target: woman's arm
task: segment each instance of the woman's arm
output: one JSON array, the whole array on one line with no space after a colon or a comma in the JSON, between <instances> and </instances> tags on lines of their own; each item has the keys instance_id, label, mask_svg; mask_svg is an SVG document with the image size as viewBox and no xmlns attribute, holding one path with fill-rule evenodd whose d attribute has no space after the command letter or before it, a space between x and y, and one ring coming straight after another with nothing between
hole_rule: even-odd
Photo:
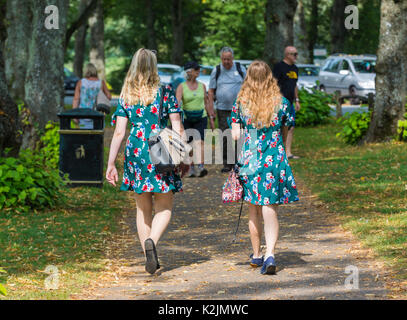
<instances>
[{"instance_id":1,"label":"woman's arm","mask_svg":"<svg viewBox=\"0 0 407 320\"><path fill-rule=\"evenodd\" d=\"M73 103L72 107L74 108L78 108L79 106L80 96L81 80L79 80L76 85L75 90L73 101Z\"/></svg>"},{"instance_id":2,"label":"woman's arm","mask_svg":"<svg viewBox=\"0 0 407 320\"><path fill-rule=\"evenodd\" d=\"M106 178L108 182L115 186L118 179L118 175L117 170L115 166L115 163L117 156L119 150L123 139L125 135L128 119L124 117L117 117L116 127L113 136L110 147L108 162L108 166L106 172Z\"/></svg>"},{"instance_id":3,"label":"woman's arm","mask_svg":"<svg viewBox=\"0 0 407 320\"><path fill-rule=\"evenodd\" d=\"M231 135L232 133L232 139L235 140L239 140L240 136L240 124L238 123L232 123L232 130Z\"/></svg>"},{"instance_id":4,"label":"woman's arm","mask_svg":"<svg viewBox=\"0 0 407 320\"><path fill-rule=\"evenodd\" d=\"M214 118L210 111L209 103L209 99L208 95L206 91L206 87L203 83L204 95L204 103L206 111L210 121L210 125L212 130L216 129L215 128L214 122Z\"/></svg>"},{"instance_id":5,"label":"woman's arm","mask_svg":"<svg viewBox=\"0 0 407 320\"><path fill-rule=\"evenodd\" d=\"M111 100L112 96L110 92L107 87L106 83L103 79L102 81L102 89L104 93L109 100Z\"/></svg>"},{"instance_id":6,"label":"woman's arm","mask_svg":"<svg viewBox=\"0 0 407 320\"><path fill-rule=\"evenodd\" d=\"M176 98L178 102L181 106L182 103L183 91L183 86L180 84L179 84L176 90Z\"/></svg>"}]
</instances>

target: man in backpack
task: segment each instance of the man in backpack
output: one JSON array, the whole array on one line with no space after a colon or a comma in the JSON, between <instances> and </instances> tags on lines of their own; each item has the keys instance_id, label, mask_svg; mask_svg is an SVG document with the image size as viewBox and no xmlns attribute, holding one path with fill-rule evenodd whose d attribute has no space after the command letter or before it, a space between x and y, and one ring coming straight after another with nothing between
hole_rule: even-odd
<instances>
[{"instance_id":1,"label":"man in backpack","mask_svg":"<svg viewBox=\"0 0 407 320\"><path fill-rule=\"evenodd\" d=\"M246 69L238 63L233 62L233 50L228 47L223 47L220 52L221 64L214 68L211 74L208 93L209 107L210 112L209 116L214 119L215 118L214 103L215 102L216 111L218 119L218 125L220 130L224 131L230 128L229 127L227 119L230 118L233 104L237 97L246 74ZM231 136L229 131L226 138L224 133L222 142L223 148L223 167L221 171L223 173L229 172L233 167L235 163L228 163L227 159L228 151L234 154ZM233 156L233 162L237 161L236 160L235 156Z\"/></svg>"}]
</instances>

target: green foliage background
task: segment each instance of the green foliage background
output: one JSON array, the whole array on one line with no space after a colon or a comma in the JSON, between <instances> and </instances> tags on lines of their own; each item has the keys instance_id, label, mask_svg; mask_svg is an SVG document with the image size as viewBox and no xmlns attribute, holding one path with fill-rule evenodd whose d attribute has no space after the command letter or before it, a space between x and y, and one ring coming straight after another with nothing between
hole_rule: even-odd
<instances>
[{"instance_id":1,"label":"green foliage background","mask_svg":"<svg viewBox=\"0 0 407 320\"><path fill-rule=\"evenodd\" d=\"M264 16L266 0L184 0L182 4L185 23L184 33L184 61L195 60L202 64L213 65L219 63L219 50L226 45L234 49L236 59L254 59L263 57L265 30ZM147 47L148 39L147 33L145 1L113 0L104 0L105 28L105 48L107 81L112 85L115 93L119 92L133 54L139 47ZM376 53L379 37L380 15L380 0L359 0L357 4L359 11L359 30L347 30L344 52L353 53ZM170 63L173 40L171 11L172 2L167 0L154 0L153 5L158 51L158 59L160 63ZM318 26L317 45L325 47L330 51L330 31L331 11L333 0L319 0ZM308 37L311 15L311 0L303 0L304 9L307 28L302 36ZM68 19L71 23L78 15L79 0L71 0ZM74 54L74 36L67 49L66 64L71 70ZM85 58L89 56L89 48L86 48Z\"/></svg>"}]
</instances>

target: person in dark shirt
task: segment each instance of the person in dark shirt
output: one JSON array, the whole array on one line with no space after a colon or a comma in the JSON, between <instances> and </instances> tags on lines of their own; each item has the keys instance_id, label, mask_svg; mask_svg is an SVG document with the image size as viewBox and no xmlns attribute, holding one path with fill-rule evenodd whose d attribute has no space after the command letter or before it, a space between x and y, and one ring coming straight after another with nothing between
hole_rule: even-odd
<instances>
[{"instance_id":1,"label":"person in dark shirt","mask_svg":"<svg viewBox=\"0 0 407 320\"><path fill-rule=\"evenodd\" d=\"M285 47L284 55L284 59L275 65L273 69L273 76L277 79L282 95L289 100L291 104L289 113L295 115L295 111L300 111L300 102L298 96L298 90L297 86L298 76L298 69L295 63L298 56L298 52L296 48L291 46ZM283 139L286 150L287 157L290 159L293 158L300 158L297 156L293 155L291 150L294 130L294 125L288 130L286 127L283 131Z\"/></svg>"}]
</instances>

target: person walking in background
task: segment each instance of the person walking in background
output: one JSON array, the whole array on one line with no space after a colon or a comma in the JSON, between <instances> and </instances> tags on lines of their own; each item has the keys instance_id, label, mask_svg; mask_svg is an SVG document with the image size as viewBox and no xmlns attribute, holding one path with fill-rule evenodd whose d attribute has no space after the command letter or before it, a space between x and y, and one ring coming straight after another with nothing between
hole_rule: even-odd
<instances>
[{"instance_id":1,"label":"person walking in background","mask_svg":"<svg viewBox=\"0 0 407 320\"><path fill-rule=\"evenodd\" d=\"M191 165L189 173L189 177L199 176L200 177L206 176L208 172L204 167L204 146L205 130L208 124L208 100L205 85L197 80L200 74L200 67L198 63L194 61L184 64L184 69L186 81L177 87L176 96L178 102L182 103L182 107L184 114L184 130L193 129L199 131L199 137L191 137L190 141L193 145L194 155L194 160ZM214 122L212 117L210 123L212 130L214 129ZM194 163L198 165L195 167Z\"/></svg>"},{"instance_id":2,"label":"person walking in background","mask_svg":"<svg viewBox=\"0 0 407 320\"><path fill-rule=\"evenodd\" d=\"M86 65L84 73L84 78L78 81L76 85L75 90L73 101L73 108L88 108L93 109L96 102L97 97L100 90L103 90L103 92L110 101L111 97L111 94L108 89L105 81L99 79L96 67L91 63ZM80 119L76 121L81 129L93 129L93 120L89 119Z\"/></svg>"},{"instance_id":3,"label":"person walking in background","mask_svg":"<svg viewBox=\"0 0 407 320\"><path fill-rule=\"evenodd\" d=\"M281 130L282 126L291 127L294 123L294 118L290 111L290 102L281 95L276 79L273 78L271 69L265 62L256 60L248 68L247 75L234 105L231 116L232 122L232 138L237 141L240 137L242 127L244 131L244 142L237 165L239 169L239 179L242 183L243 189L243 199L249 203L249 227L251 242L253 249L252 259L250 264L254 267L261 266L261 274L273 274L277 271L274 254L279 231L279 225L277 217L277 205L290 203L299 200L295 181L283 146ZM260 250L261 236L261 216L264 221L264 232L266 243L266 251L263 257Z\"/></svg>"},{"instance_id":4,"label":"person walking in background","mask_svg":"<svg viewBox=\"0 0 407 320\"><path fill-rule=\"evenodd\" d=\"M233 104L238 94L246 74L245 68L238 63L233 62L234 57L232 48L224 47L220 50L221 64L214 68L211 74L208 94L209 106L208 110L210 110L212 116L215 117L214 111L214 101L216 105L219 129L223 132L229 128L228 120L231 114ZM224 134L222 143L223 157L223 167L220 172L228 172L232 169L236 160L234 155L234 163L228 163L228 152L232 152L233 148L231 139L228 139L228 135Z\"/></svg>"},{"instance_id":5,"label":"person walking in background","mask_svg":"<svg viewBox=\"0 0 407 320\"><path fill-rule=\"evenodd\" d=\"M173 193L182 191L182 183L177 171L164 175L156 172L155 167L150 158L148 142L149 137L158 133L161 127L165 127L169 118L174 130L183 136L184 132L180 116L181 110L178 105L174 92L170 87L160 88L160 80L157 69L157 60L155 55L152 51L145 49L139 49L133 57L132 61L123 85L117 109L114 114L112 120L116 125L110 148L106 177L107 181L115 186L118 179L118 175L115 162L121 143L125 135L127 124L130 120L131 126L130 134L127 140L125 151L124 170L123 178L120 190L135 192L137 211L137 229L140 241L146 257L145 270L152 275L160 267L156 250L156 246L160 238L166 229L170 221L173 203ZM161 125L158 123L160 103L163 94L162 117ZM155 214L152 218L153 194L155 205ZM182 174L188 167L181 166Z\"/></svg>"},{"instance_id":6,"label":"person walking in background","mask_svg":"<svg viewBox=\"0 0 407 320\"><path fill-rule=\"evenodd\" d=\"M284 56L283 60L276 64L273 69L273 75L278 81L279 86L281 90L282 95L290 102L290 114L295 118L295 112L300 110L300 101L299 101L297 84L298 78L298 69L295 63L298 56L298 52L296 48L292 46L287 46L284 51ZM287 155L289 159L293 158L295 159L300 157L293 155L292 150L292 146L295 122L290 129L286 128L284 130L284 144L286 149Z\"/></svg>"}]
</instances>

